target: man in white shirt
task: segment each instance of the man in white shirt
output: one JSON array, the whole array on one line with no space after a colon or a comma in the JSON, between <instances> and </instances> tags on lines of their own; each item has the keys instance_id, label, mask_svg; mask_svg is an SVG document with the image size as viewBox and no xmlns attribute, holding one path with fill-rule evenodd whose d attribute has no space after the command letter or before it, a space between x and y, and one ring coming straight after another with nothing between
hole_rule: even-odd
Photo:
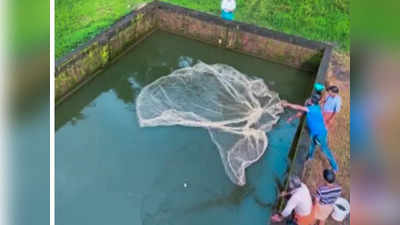
<instances>
[{"instance_id":1,"label":"man in white shirt","mask_svg":"<svg viewBox=\"0 0 400 225\"><path fill-rule=\"evenodd\" d=\"M291 197L290 197L284 210L280 213L276 214L271 217L272 222L281 222L285 218L291 215L293 209L295 213L295 218L298 225L313 225L314 219L312 213L312 208L313 208L311 195L306 185L300 181L299 177L294 176L289 178L289 188ZM283 193L283 195L287 195L287 193Z\"/></svg>"},{"instance_id":2,"label":"man in white shirt","mask_svg":"<svg viewBox=\"0 0 400 225\"><path fill-rule=\"evenodd\" d=\"M236 8L236 1L234 0L222 0L221 5L221 9L222 9L221 13L221 17L224 19L229 20L233 20L234 18L234 11Z\"/></svg>"}]
</instances>

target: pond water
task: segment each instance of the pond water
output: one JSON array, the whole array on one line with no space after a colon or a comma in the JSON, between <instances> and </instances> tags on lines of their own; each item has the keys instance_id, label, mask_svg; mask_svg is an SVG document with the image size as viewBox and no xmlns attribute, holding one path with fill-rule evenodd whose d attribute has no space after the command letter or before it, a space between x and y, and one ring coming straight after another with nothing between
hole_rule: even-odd
<instances>
[{"instance_id":1,"label":"pond water","mask_svg":"<svg viewBox=\"0 0 400 225\"><path fill-rule=\"evenodd\" d=\"M282 98L302 104L311 89L313 74L298 71L288 67L218 48L163 32L156 32L121 58L78 92L57 108L56 115L56 223L63 225L85 225L89 224L104 225L142 224L147 225L204 225L241 224L266 225L277 194L277 180L284 178L288 165L288 152L298 125L298 121L288 125L285 120L290 113L283 114L281 120L269 134L269 146L263 157L255 164L247 169L247 184L243 187L235 186L226 175L217 149L205 129L178 126L143 128L139 128L135 107L135 99L142 87L178 68L179 58L184 55L209 64L220 63L231 65L243 73L264 78L271 89L278 92Z\"/></svg>"},{"instance_id":2,"label":"pond water","mask_svg":"<svg viewBox=\"0 0 400 225\"><path fill-rule=\"evenodd\" d=\"M49 144L50 134L50 123L49 119L50 115L49 93L48 80L43 80L44 85L41 90L36 90L36 96L32 96L23 101L20 107L14 110L10 119L10 130L9 149L7 149L7 169L8 180L5 187L8 187L7 194L7 214L8 224L16 225L31 224L49 224L50 203L50 182L49 178L50 172L50 148Z\"/></svg>"}]
</instances>

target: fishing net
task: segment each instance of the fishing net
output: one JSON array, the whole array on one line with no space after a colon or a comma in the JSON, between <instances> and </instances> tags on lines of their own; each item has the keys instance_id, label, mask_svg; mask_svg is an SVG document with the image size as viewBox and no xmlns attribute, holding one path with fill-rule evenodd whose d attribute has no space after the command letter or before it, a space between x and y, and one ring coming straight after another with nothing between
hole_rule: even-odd
<instances>
[{"instance_id":1,"label":"fishing net","mask_svg":"<svg viewBox=\"0 0 400 225\"><path fill-rule=\"evenodd\" d=\"M245 174L245 169L260 158L265 151L268 144L268 140L266 134L279 119L279 115L283 110L277 93L270 91L262 79L251 78L231 67L223 64L208 65L199 61L197 64L176 70L169 75L162 77L143 88L138 97L136 107L140 127L167 126L178 125L196 127L202 127L208 129L211 138L218 148L226 173L233 182L238 185L244 185L246 181Z\"/></svg>"}]
</instances>

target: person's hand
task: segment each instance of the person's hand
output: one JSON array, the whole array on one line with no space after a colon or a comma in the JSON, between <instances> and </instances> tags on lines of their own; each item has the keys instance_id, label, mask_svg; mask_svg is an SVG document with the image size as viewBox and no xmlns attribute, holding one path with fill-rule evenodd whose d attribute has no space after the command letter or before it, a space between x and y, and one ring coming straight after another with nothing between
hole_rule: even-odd
<instances>
[{"instance_id":1,"label":"person's hand","mask_svg":"<svg viewBox=\"0 0 400 225\"><path fill-rule=\"evenodd\" d=\"M281 222L283 219L280 215L276 214L272 216L271 219L272 222Z\"/></svg>"},{"instance_id":2,"label":"person's hand","mask_svg":"<svg viewBox=\"0 0 400 225\"><path fill-rule=\"evenodd\" d=\"M288 103L286 100L281 100L281 104L283 107L287 107Z\"/></svg>"},{"instance_id":3,"label":"person's hand","mask_svg":"<svg viewBox=\"0 0 400 225\"><path fill-rule=\"evenodd\" d=\"M283 197L288 195L288 192L284 191L282 191L279 196L279 197Z\"/></svg>"},{"instance_id":4,"label":"person's hand","mask_svg":"<svg viewBox=\"0 0 400 225\"><path fill-rule=\"evenodd\" d=\"M332 121L331 119L327 119L326 122L325 120L326 126L330 126Z\"/></svg>"}]
</instances>

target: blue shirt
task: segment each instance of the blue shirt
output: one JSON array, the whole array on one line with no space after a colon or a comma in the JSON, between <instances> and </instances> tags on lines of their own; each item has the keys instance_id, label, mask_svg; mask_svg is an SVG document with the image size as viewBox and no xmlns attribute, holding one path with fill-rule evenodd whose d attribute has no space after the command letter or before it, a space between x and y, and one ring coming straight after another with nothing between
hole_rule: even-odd
<instances>
[{"instance_id":1,"label":"blue shirt","mask_svg":"<svg viewBox=\"0 0 400 225\"><path fill-rule=\"evenodd\" d=\"M312 105L307 107L309 111L307 112L306 119L307 125L309 129L311 136L320 135L325 136L327 133L326 127L325 127L323 115L321 109L322 108L318 105Z\"/></svg>"},{"instance_id":2,"label":"blue shirt","mask_svg":"<svg viewBox=\"0 0 400 225\"><path fill-rule=\"evenodd\" d=\"M339 112L341 108L341 100L340 96L336 95L335 97L328 95L326 99L326 101L323 107L323 111L326 112Z\"/></svg>"}]
</instances>

